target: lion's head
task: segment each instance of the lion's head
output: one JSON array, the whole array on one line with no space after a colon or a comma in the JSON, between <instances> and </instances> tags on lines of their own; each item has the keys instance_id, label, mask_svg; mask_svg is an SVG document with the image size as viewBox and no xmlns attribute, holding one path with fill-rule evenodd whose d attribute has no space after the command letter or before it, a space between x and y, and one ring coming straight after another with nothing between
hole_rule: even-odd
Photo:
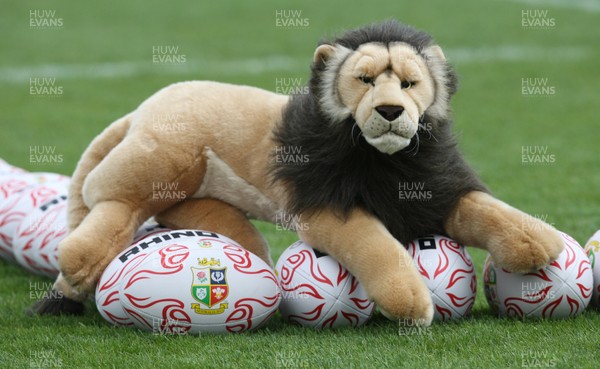
<instances>
[{"instance_id":1,"label":"lion's head","mask_svg":"<svg viewBox=\"0 0 600 369\"><path fill-rule=\"evenodd\" d=\"M350 31L335 40L321 42L313 56L311 90L318 97L321 112L335 124L352 117L360 129L365 140L382 153L393 154L409 146L426 114L437 120L445 120L449 114L448 101L456 88L456 78L440 47L434 44L432 38L427 34L394 21L388 21Z\"/></svg>"}]
</instances>

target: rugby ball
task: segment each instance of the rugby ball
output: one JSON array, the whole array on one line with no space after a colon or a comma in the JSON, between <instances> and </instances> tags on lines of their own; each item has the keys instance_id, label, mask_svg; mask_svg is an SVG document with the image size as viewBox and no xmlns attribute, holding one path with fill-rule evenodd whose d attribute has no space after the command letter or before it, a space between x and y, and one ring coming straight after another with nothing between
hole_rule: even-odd
<instances>
[{"instance_id":1,"label":"rugby ball","mask_svg":"<svg viewBox=\"0 0 600 369\"><path fill-rule=\"evenodd\" d=\"M278 307L280 296L275 275L267 264L232 240L216 233L197 230L178 230L149 236L137 243L138 248L118 257L121 263L129 263L120 274L112 279L118 291L118 298L125 313L133 324L140 329L162 334L188 334L241 332L258 328L272 316Z\"/></svg>"},{"instance_id":2,"label":"rugby ball","mask_svg":"<svg viewBox=\"0 0 600 369\"><path fill-rule=\"evenodd\" d=\"M495 265L489 254L485 262L483 273L485 294L491 308L501 316L521 318L566 318L578 315L588 306L592 295L593 279L591 265L584 251L576 241L565 233L559 232L563 239L565 248L558 258L547 266L537 271L524 274L512 273Z\"/></svg>"},{"instance_id":3,"label":"rugby ball","mask_svg":"<svg viewBox=\"0 0 600 369\"><path fill-rule=\"evenodd\" d=\"M15 258L20 265L29 271L36 274L47 276L53 278L59 274L58 255L58 245L66 236L68 232L67 217L67 195L64 193L47 202L36 208L23 219L17 228L13 238L13 243L12 247Z\"/></svg>"},{"instance_id":4,"label":"rugby ball","mask_svg":"<svg viewBox=\"0 0 600 369\"><path fill-rule=\"evenodd\" d=\"M8 175L13 174L22 174L27 173L25 170L14 166L1 159L0 160L0 176Z\"/></svg>"},{"instance_id":5,"label":"rugby ball","mask_svg":"<svg viewBox=\"0 0 600 369\"><path fill-rule=\"evenodd\" d=\"M135 233L133 237L132 245L136 243L141 240L153 235L160 233L171 231L171 229L165 227L159 224L152 218L143 223Z\"/></svg>"},{"instance_id":6,"label":"rugby ball","mask_svg":"<svg viewBox=\"0 0 600 369\"><path fill-rule=\"evenodd\" d=\"M5 194L0 196L0 257L13 262L15 261L12 249L12 240L18 226L25 216L31 212L36 208L60 195L66 195L68 190L69 178L58 174L48 173L25 173L27 174L5 176L0 177L0 192Z\"/></svg>"},{"instance_id":7,"label":"rugby ball","mask_svg":"<svg viewBox=\"0 0 600 369\"><path fill-rule=\"evenodd\" d=\"M588 240L585 247L585 251L590 261L593 275L593 291L591 301L593 307L600 308L600 229Z\"/></svg>"},{"instance_id":8,"label":"rugby ball","mask_svg":"<svg viewBox=\"0 0 600 369\"><path fill-rule=\"evenodd\" d=\"M34 181L35 177L30 175L26 175L14 173L6 173L0 176L0 209L4 208L8 198L9 198L35 183Z\"/></svg>"},{"instance_id":9,"label":"rugby ball","mask_svg":"<svg viewBox=\"0 0 600 369\"><path fill-rule=\"evenodd\" d=\"M373 313L375 305L368 297L366 292L355 277L331 256L319 252L302 241L298 241L285 250L278 260L276 268L282 295L280 310L284 318L293 323L308 327L317 328L358 327L368 322Z\"/></svg>"},{"instance_id":10,"label":"rugby ball","mask_svg":"<svg viewBox=\"0 0 600 369\"><path fill-rule=\"evenodd\" d=\"M99 312L104 319L114 325L121 326L133 326L134 324L129 315L126 314L119 297L119 287L129 267L138 263L146 257L148 253L156 247L163 246L171 240L168 236L166 240L157 236L172 231L152 222L146 222L136 231L132 244L114 258L104 271L96 287L95 296L96 305Z\"/></svg>"},{"instance_id":11,"label":"rugby ball","mask_svg":"<svg viewBox=\"0 0 600 369\"><path fill-rule=\"evenodd\" d=\"M439 235L426 236L410 242L406 245L408 252L412 258L415 265L431 292L434 309L434 321L446 321L461 318L469 314L475 301L477 280L474 266L471 258L466 248L450 238Z\"/></svg>"}]
</instances>

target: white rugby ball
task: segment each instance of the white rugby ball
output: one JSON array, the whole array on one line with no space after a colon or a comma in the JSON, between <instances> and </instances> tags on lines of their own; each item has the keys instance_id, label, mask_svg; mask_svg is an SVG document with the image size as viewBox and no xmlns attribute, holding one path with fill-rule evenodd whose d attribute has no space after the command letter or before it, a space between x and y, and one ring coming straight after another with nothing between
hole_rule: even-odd
<instances>
[{"instance_id":1,"label":"white rugby ball","mask_svg":"<svg viewBox=\"0 0 600 369\"><path fill-rule=\"evenodd\" d=\"M33 182L34 176L11 173L0 176L0 209L4 208L8 198L13 196L28 187L35 183Z\"/></svg>"},{"instance_id":2,"label":"white rugby ball","mask_svg":"<svg viewBox=\"0 0 600 369\"><path fill-rule=\"evenodd\" d=\"M2 159L0 159L0 176L8 175L13 174L22 174L27 173L24 169L17 167L13 166Z\"/></svg>"},{"instance_id":3,"label":"white rugby ball","mask_svg":"<svg viewBox=\"0 0 600 369\"><path fill-rule=\"evenodd\" d=\"M59 274L58 257L58 245L66 236L68 232L67 217L67 195L64 193L36 208L24 218L17 228L13 238L13 243L12 247L15 258L20 265L29 271L36 274L43 275L54 278Z\"/></svg>"},{"instance_id":4,"label":"white rugby ball","mask_svg":"<svg viewBox=\"0 0 600 369\"><path fill-rule=\"evenodd\" d=\"M415 265L431 292L434 308L434 320L445 321L461 318L469 314L475 301L477 280L473 262L466 248L450 238L439 235L426 236L410 242L405 246L412 258Z\"/></svg>"},{"instance_id":5,"label":"white rugby ball","mask_svg":"<svg viewBox=\"0 0 600 369\"><path fill-rule=\"evenodd\" d=\"M355 327L360 326L368 322L373 313L375 305L368 297L366 292L355 277L331 256L318 252L302 241L297 241L284 251L277 263L276 268L282 295L280 310L283 316L289 321L303 326L317 328L333 328L349 326Z\"/></svg>"},{"instance_id":6,"label":"white rugby ball","mask_svg":"<svg viewBox=\"0 0 600 369\"><path fill-rule=\"evenodd\" d=\"M10 173L5 173L0 176L0 209L3 209L7 203L9 198L28 188L46 183L60 181L67 177L58 174L37 172L31 173L18 173L12 172Z\"/></svg>"},{"instance_id":7,"label":"white rugby ball","mask_svg":"<svg viewBox=\"0 0 600 369\"><path fill-rule=\"evenodd\" d=\"M51 173L27 173L16 177L8 176L13 180L5 181L7 176L0 177L0 193L6 188L7 197L0 196L0 257L13 262L15 261L12 249L12 239L20 222L31 212L36 208L49 201L53 198L62 194L67 194L69 182L69 177Z\"/></svg>"},{"instance_id":8,"label":"white rugby ball","mask_svg":"<svg viewBox=\"0 0 600 369\"><path fill-rule=\"evenodd\" d=\"M593 291L591 301L593 307L600 308L600 229L586 242L585 251L591 263L592 270L593 276Z\"/></svg>"},{"instance_id":9,"label":"white rugby ball","mask_svg":"<svg viewBox=\"0 0 600 369\"><path fill-rule=\"evenodd\" d=\"M572 238L563 232L559 232L564 240L565 248L558 258L547 266L537 271L524 274L512 273L495 265L490 256L486 259L483 272L485 294L491 308L502 316L522 318L566 318L578 315L585 310L591 299L593 286L593 278L590 262L581 246Z\"/></svg>"},{"instance_id":10,"label":"white rugby ball","mask_svg":"<svg viewBox=\"0 0 600 369\"><path fill-rule=\"evenodd\" d=\"M143 223L135 233L133 237L132 245L143 239L155 234L171 231L171 229L165 227L159 224L155 221L152 218Z\"/></svg>"},{"instance_id":11,"label":"white rugby ball","mask_svg":"<svg viewBox=\"0 0 600 369\"><path fill-rule=\"evenodd\" d=\"M263 261L230 239L216 233L196 230L177 230L150 236L137 243L139 249L155 244L148 253L136 258L140 251L133 251L118 258L123 262L131 261L117 281L118 297L122 307L134 325L143 330L166 334L186 334L240 332L258 328L270 318L278 307L280 295L275 276L271 268Z\"/></svg>"}]
</instances>

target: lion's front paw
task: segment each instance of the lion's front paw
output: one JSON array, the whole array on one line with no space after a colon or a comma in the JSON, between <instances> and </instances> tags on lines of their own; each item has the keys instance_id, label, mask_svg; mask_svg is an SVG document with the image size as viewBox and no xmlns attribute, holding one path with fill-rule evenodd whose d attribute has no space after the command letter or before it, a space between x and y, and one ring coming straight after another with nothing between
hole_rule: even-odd
<instances>
[{"instance_id":1,"label":"lion's front paw","mask_svg":"<svg viewBox=\"0 0 600 369\"><path fill-rule=\"evenodd\" d=\"M93 292L99 278L111 259L106 255L106 251L102 252L96 248L90 247L84 241L71 238L66 238L60 245L59 261L61 272L64 278L73 289L82 294L88 294Z\"/></svg>"},{"instance_id":2,"label":"lion's front paw","mask_svg":"<svg viewBox=\"0 0 600 369\"><path fill-rule=\"evenodd\" d=\"M488 246L488 250L491 254L495 262L504 268L512 272L524 273L534 271L544 267L557 258L564 248L564 242L558 231L540 220L531 217L523 221L524 226L513 232L508 232L492 237Z\"/></svg>"},{"instance_id":3,"label":"lion's front paw","mask_svg":"<svg viewBox=\"0 0 600 369\"><path fill-rule=\"evenodd\" d=\"M417 273L409 279L405 276L399 281L386 286L382 285L374 292L373 297L382 314L387 318L391 320L410 320L412 325L425 326L429 326L432 322L434 311L430 291Z\"/></svg>"}]
</instances>

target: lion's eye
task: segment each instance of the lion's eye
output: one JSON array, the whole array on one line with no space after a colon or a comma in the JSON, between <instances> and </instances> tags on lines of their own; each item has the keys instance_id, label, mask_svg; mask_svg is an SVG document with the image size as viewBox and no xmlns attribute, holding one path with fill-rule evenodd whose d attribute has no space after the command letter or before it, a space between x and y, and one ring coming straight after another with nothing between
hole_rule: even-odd
<instances>
[{"instance_id":1,"label":"lion's eye","mask_svg":"<svg viewBox=\"0 0 600 369\"><path fill-rule=\"evenodd\" d=\"M365 75L358 77L359 80L365 84L369 84L374 85L374 81L373 78Z\"/></svg>"},{"instance_id":2,"label":"lion's eye","mask_svg":"<svg viewBox=\"0 0 600 369\"><path fill-rule=\"evenodd\" d=\"M416 83L417 82L407 81L402 81L401 84L401 88L404 89L409 89L415 85Z\"/></svg>"}]
</instances>

